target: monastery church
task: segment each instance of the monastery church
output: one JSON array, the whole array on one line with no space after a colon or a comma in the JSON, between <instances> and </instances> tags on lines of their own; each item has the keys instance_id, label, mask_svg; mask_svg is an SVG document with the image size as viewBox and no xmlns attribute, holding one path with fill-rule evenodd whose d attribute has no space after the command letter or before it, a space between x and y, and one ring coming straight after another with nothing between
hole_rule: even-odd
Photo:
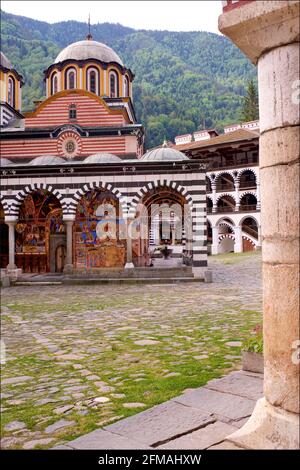
<instances>
[{"instance_id":1,"label":"monastery church","mask_svg":"<svg viewBox=\"0 0 300 470\"><path fill-rule=\"evenodd\" d=\"M90 34L84 40L71 44L60 52L53 63L44 72L46 100L35 103L35 111L22 113L22 77L2 52L0 70L1 90L1 203L0 207L1 235L1 268L7 273L41 273L54 272L75 273L100 272L107 268L116 268L125 272L150 271L153 266L167 267L170 263L192 276L202 279L207 268L206 197L205 167L200 159L191 159L184 153L165 144L144 154L144 127L137 122L132 97L134 75L111 48L94 40Z\"/></svg>"}]
</instances>

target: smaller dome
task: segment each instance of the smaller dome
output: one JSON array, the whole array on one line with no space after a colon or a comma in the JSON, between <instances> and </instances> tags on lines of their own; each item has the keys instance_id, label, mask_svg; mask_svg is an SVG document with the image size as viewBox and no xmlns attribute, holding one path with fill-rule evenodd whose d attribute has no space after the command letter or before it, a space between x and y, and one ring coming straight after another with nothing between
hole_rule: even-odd
<instances>
[{"instance_id":1,"label":"smaller dome","mask_svg":"<svg viewBox=\"0 0 300 470\"><path fill-rule=\"evenodd\" d=\"M121 161L121 158L120 158L115 155L108 153L96 153L98 154L94 154L86 158L83 162L84 163L89 163L93 164L102 163L113 163Z\"/></svg>"},{"instance_id":2,"label":"smaller dome","mask_svg":"<svg viewBox=\"0 0 300 470\"><path fill-rule=\"evenodd\" d=\"M4 52L0 52L0 65L5 68L10 69L14 68L13 67L12 64L8 59L3 53Z\"/></svg>"},{"instance_id":3,"label":"smaller dome","mask_svg":"<svg viewBox=\"0 0 300 470\"><path fill-rule=\"evenodd\" d=\"M28 165L33 166L51 165L62 164L66 163L65 160L60 157L52 155L44 155L35 158L28 163Z\"/></svg>"},{"instance_id":4,"label":"smaller dome","mask_svg":"<svg viewBox=\"0 0 300 470\"><path fill-rule=\"evenodd\" d=\"M1 158L0 161L0 166L2 167L14 165L15 164L8 159L6 158Z\"/></svg>"},{"instance_id":5,"label":"smaller dome","mask_svg":"<svg viewBox=\"0 0 300 470\"><path fill-rule=\"evenodd\" d=\"M148 151L141 157L141 160L146 161L176 161L189 160L189 158L183 153L173 148L170 147L169 148L165 142L161 147Z\"/></svg>"}]
</instances>

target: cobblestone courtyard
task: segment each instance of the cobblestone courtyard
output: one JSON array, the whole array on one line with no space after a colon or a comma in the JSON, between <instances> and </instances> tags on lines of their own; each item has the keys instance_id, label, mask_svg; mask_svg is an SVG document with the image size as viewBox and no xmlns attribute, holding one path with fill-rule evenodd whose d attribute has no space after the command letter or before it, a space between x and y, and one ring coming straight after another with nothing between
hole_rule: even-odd
<instances>
[{"instance_id":1,"label":"cobblestone courtyard","mask_svg":"<svg viewBox=\"0 0 300 470\"><path fill-rule=\"evenodd\" d=\"M65 442L90 431L136 413L176 396L186 389L203 385L209 380L223 375L241 366L241 342L261 320L261 258L259 253L218 256L208 259L214 271L214 284L196 283L142 285L44 286L4 288L2 292L2 339L6 347L6 362L2 367L2 441L1 448L46 448Z\"/></svg>"}]
</instances>

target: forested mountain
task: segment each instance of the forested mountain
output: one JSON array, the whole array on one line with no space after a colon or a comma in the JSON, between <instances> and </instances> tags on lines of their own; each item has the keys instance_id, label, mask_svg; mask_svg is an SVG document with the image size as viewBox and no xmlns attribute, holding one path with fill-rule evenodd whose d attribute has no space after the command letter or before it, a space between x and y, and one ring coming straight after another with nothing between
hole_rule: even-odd
<instances>
[{"instance_id":1,"label":"forested mountain","mask_svg":"<svg viewBox=\"0 0 300 470\"><path fill-rule=\"evenodd\" d=\"M127 67L131 68L135 74L134 87L134 102L138 119L145 125L147 133L147 147L157 146L166 138L172 141L176 135L194 131L198 128L213 127L220 129L225 125L241 119L242 98L246 92L247 82L252 79L256 80L256 70L242 54L227 38L213 33L203 32L177 32L136 30L117 24L104 23L92 25L93 39L107 44L118 53ZM1 11L1 49L25 79L26 84L23 89L23 111L33 109L33 100L44 98L43 70L51 64L61 49L73 42L84 39L87 33L87 23L73 21L61 22L52 24L6 13Z\"/></svg>"}]
</instances>

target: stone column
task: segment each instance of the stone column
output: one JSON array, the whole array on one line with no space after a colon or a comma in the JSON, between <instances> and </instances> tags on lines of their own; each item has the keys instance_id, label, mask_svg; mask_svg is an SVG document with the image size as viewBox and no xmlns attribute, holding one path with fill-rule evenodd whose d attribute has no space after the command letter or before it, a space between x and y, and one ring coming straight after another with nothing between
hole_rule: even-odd
<instances>
[{"instance_id":1,"label":"stone column","mask_svg":"<svg viewBox=\"0 0 300 470\"><path fill-rule=\"evenodd\" d=\"M235 211L238 212L240 209L240 203L239 186L239 181L235 180L234 184L235 188L236 203L235 207Z\"/></svg>"},{"instance_id":2,"label":"stone column","mask_svg":"<svg viewBox=\"0 0 300 470\"><path fill-rule=\"evenodd\" d=\"M239 226L235 226L234 231L235 236L234 251L235 253L239 253L243 252L243 248L242 233L242 228Z\"/></svg>"},{"instance_id":3,"label":"stone column","mask_svg":"<svg viewBox=\"0 0 300 470\"><path fill-rule=\"evenodd\" d=\"M127 239L126 256L126 260L125 269L133 269L134 267L134 265L132 259L132 236L131 223L130 219L127 219Z\"/></svg>"},{"instance_id":4,"label":"stone column","mask_svg":"<svg viewBox=\"0 0 300 470\"><path fill-rule=\"evenodd\" d=\"M212 212L215 213L217 212L217 208L216 193L216 183L212 183L211 185L212 189L212 197L213 203Z\"/></svg>"},{"instance_id":5,"label":"stone column","mask_svg":"<svg viewBox=\"0 0 300 470\"><path fill-rule=\"evenodd\" d=\"M67 248L66 263L64 267L64 273L68 273L68 274L72 273L73 269L73 227L74 219L69 219L65 220L64 218L64 222L66 229L66 234Z\"/></svg>"},{"instance_id":6,"label":"stone column","mask_svg":"<svg viewBox=\"0 0 300 470\"><path fill-rule=\"evenodd\" d=\"M218 254L219 236L219 227L217 226L213 227L212 228L212 239L211 254L213 255Z\"/></svg>"},{"instance_id":7,"label":"stone column","mask_svg":"<svg viewBox=\"0 0 300 470\"><path fill-rule=\"evenodd\" d=\"M258 225L258 243L256 249L261 249L261 243L262 245L261 236L261 225Z\"/></svg>"},{"instance_id":8,"label":"stone column","mask_svg":"<svg viewBox=\"0 0 300 470\"><path fill-rule=\"evenodd\" d=\"M258 67L260 125L260 163L263 278L264 342L264 398L259 400L249 421L228 439L244 447L259 449L291 449L299 447L299 360L296 349L299 348L299 79L299 2L295 0L283 1L253 1L225 13L219 17L219 29L235 43Z\"/></svg>"},{"instance_id":9,"label":"stone column","mask_svg":"<svg viewBox=\"0 0 300 470\"><path fill-rule=\"evenodd\" d=\"M7 270L11 270L16 269L15 258L15 227L17 223L17 220L11 220L9 221L5 220L5 223L8 225L9 229L9 238L8 242L9 246L9 263L7 267Z\"/></svg>"},{"instance_id":10,"label":"stone column","mask_svg":"<svg viewBox=\"0 0 300 470\"><path fill-rule=\"evenodd\" d=\"M193 205L191 213L191 218L189 218L190 225L189 230L191 231L192 239L192 271L195 278L200 278L204 279L205 272L207 271L207 236L206 229L207 231L206 210L206 194L201 195L195 196L193 200ZM203 177L205 184L205 175L203 172L200 177L202 179ZM187 203L186 206L188 212Z\"/></svg>"}]
</instances>

